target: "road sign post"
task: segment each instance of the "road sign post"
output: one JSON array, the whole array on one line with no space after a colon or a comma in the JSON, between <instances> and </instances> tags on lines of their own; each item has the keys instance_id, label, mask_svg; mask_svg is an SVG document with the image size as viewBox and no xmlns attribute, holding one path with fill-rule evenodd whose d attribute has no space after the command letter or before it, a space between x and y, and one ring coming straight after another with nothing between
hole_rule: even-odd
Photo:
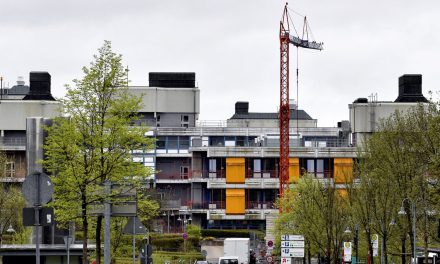
<instances>
[{"instance_id":1,"label":"road sign post","mask_svg":"<svg viewBox=\"0 0 440 264\"><path fill-rule=\"evenodd\" d=\"M281 238L281 250L282 264L290 264L292 261L291 257L292 258L304 258L304 248L305 244L304 240L304 236L300 235L282 235Z\"/></svg>"},{"instance_id":2,"label":"road sign post","mask_svg":"<svg viewBox=\"0 0 440 264\"><path fill-rule=\"evenodd\" d=\"M34 214L35 220L34 224L35 228L36 257L36 264L40 264L40 225L40 214L41 206L46 204L52 199L53 191L53 186L51 181L49 177L44 173L36 171L26 177L22 187L22 193L28 204L33 205L34 209Z\"/></svg>"}]
</instances>

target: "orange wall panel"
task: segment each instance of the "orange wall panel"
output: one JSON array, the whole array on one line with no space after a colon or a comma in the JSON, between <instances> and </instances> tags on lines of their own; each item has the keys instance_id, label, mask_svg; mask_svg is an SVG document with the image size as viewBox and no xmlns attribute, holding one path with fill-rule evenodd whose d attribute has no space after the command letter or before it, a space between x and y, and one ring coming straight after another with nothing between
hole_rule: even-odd
<instances>
[{"instance_id":1,"label":"orange wall panel","mask_svg":"<svg viewBox=\"0 0 440 264\"><path fill-rule=\"evenodd\" d=\"M226 161L226 183L245 183L245 158L227 158Z\"/></svg>"},{"instance_id":2,"label":"orange wall panel","mask_svg":"<svg viewBox=\"0 0 440 264\"><path fill-rule=\"evenodd\" d=\"M299 158L289 158L289 183L298 183L300 175L300 171Z\"/></svg>"},{"instance_id":3,"label":"orange wall panel","mask_svg":"<svg viewBox=\"0 0 440 264\"><path fill-rule=\"evenodd\" d=\"M334 182L338 184L339 183L343 184L352 182L353 178L353 159L351 158L335 158L334 161Z\"/></svg>"},{"instance_id":4,"label":"orange wall panel","mask_svg":"<svg viewBox=\"0 0 440 264\"><path fill-rule=\"evenodd\" d=\"M241 214L245 214L245 189L226 189L226 214L230 214L234 215Z\"/></svg>"}]
</instances>

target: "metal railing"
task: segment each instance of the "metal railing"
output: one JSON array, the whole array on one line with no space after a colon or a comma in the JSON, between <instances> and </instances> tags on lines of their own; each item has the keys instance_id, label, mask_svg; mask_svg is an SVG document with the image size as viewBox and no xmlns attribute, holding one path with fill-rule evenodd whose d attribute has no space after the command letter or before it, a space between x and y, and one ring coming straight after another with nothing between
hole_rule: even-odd
<instances>
[{"instance_id":1,"label":"metal railing","mask_svg":"<svg viewBox=\"0 0 440 264\"><path fill-rule=\"evenodd\" d=\"M190 170L186 173L178 173L180 172L172 173L164 173L160 172L156 174L156 179L161 180L180 180L203 179L226 179L226 170L218 170L214 171L204 170ZM249 169L245 171L245 179L256 179L275 178L279 178L279 170L266 170L254 171ZM300 175L302 176L308 174L314 176L318 179L327 178L333 178L333 170L322 170L310 171L308 172L301 168Z\"/></svg>"},{"instance_id":2,"label":"metal railing","mask_svg":"<svg viewBox=\"0 0 440 264\"><path fill-rule=\"evenodd\" d=\"M0 146L26 146L26 138L24 137L0 137Z\"/></svg>"}]
</instances>

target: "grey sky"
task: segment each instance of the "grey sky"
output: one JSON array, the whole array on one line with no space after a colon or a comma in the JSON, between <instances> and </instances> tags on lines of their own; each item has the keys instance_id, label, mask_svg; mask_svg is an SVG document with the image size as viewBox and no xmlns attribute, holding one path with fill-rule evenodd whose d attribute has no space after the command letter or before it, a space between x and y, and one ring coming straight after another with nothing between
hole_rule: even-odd
<instances>
[{"instance_id":1,"label":"grey sky","mask_svg":"<svg viewBox=\"0 0 440 264\"><path fill-rule=\"evenodd\" d=\"M32 1L16 0L1 0L0 5L0 75L5 78L4 83L14 84L18 76L24 76L26 81L30 70L47 70L52 76L52 91L57 98L64 95L63 85L81 76L81 67L88 64L104 40L112 40L114 51L123 54L124 64L129 65L131 85L147 85L149 71L194 71L201 91L201 120L225 120L234 113L234 103L239 100L250 102L250 112L276 112L279 102L279 51L278 28L285 1L275 0L169 0L165 1L81 0L71 1L49 0ZM425 97L428 90L438 91L440 82L439 70L440 56L440 1L376 0L363 1L343 0L322 1L314 0L302 0L289 2L290 8L307 16L316 40L324 42L324 51L299 50L300 79L299 106L319 121L318 126L335 126L337 121L348 119L348 104L358 97L366 97L373 93L378 93L378 100L394 100L397 96L397 78L404 73L423 73L423 85ZM296 61L296 48L291 48L291 96L296 97L295 75ZM295 20L299 22L301 17L294 15Z\"/></svg>"}]
</instances>

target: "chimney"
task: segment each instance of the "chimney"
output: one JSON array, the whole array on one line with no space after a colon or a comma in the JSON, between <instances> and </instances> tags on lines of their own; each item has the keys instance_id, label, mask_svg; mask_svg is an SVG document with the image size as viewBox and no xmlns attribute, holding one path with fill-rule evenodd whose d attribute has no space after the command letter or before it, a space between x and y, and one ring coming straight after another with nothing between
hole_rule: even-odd
<instances>
[{"instance_id":1,"label":"chimney","mask_svg":"<svg viewBox=\"0 0 440 264\"><path fill-rule=\"evenodd\" d=\"M236 102L235 107L235 114L248 114L249 110L249 102L245 102L239 101L240 102Z\"/></svg>"},{"instance_id":2,"label":"chimney","mask_svg":"<svg viewBox=\"0 0 440 264\"><path fill-rule=\"evenodd\" d=\"M428 102L428 100L423 96L422 91L422 75L420 74L406 74L399 77L399 93L398 98L394 101L397 102Z\"/></svg>"},{"instance_id":3,"label":"chimney","mask_svg":"<svg viewBox=\"0 0 440 264\"><path fill-rule=\"evenodd\" d=\"M52 97L51 92L51 77L49 73L47 72L30 72L30 88L29 93L22 99L25 100L50 100L54 101L55 99Z\"/></svg>"}]
</instances>

